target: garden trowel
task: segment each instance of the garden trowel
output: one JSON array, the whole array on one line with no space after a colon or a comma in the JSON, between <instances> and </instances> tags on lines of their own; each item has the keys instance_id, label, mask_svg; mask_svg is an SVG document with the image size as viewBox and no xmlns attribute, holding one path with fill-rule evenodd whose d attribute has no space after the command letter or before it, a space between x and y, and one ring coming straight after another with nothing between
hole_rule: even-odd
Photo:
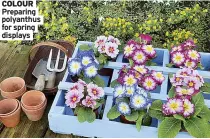
<instances>
[{"instance_id":1,"label":"garden trowel","mask_svg":"<svg viewBox=\"0 0 210 139\"><path fill-rule=\"evenodd\" d=\"M32 74L37 78L37 80L35 84L34 89L37 90L42 91L45 87L45 81L48 81L48 77L50 76L52 72L48 71L47 68L47 61L46 61L42 59L37 63L37 64L35 68L34 69ZM54 65L53 63L52 66Z\"/></svg>"}]
</instances>

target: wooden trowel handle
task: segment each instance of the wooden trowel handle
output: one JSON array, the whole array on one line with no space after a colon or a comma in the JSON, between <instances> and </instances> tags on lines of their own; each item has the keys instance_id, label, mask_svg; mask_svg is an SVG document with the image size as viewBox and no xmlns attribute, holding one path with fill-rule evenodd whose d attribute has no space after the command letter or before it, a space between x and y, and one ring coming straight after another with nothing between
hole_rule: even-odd
<instances>
[{"instance_id":1,"label":"wooden trowel handle","mask_svg":"<svg viewBox=\"0 0 210 139\"><path fill-rule=\"evenodd\" d=\"M46 88L48 88L49 89L54 87L55 86L56 72L54 71L49 75L47 85L46 83Z\"/></svg>"},{"instance_id":2,"label":"wooden trowel handle","mask_svg":"<svg viewBox=\"0 0 210 139\"><path fill-rule=\"evenodd\" d=\"M42 91L44 90L45 86L45 75L39 75L39 76L36 83L35 84L35 88L34 86L35 90Z\"/></svg>"}]
</instances>

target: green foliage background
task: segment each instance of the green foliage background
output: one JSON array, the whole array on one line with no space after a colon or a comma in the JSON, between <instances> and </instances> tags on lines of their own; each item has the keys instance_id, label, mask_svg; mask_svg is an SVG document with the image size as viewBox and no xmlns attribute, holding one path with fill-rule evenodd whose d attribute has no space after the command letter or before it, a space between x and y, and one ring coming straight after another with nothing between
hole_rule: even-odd
<instances>
[{"instance_id":1,"label":"green foliage background","mask_svg":"<svg viewBox=\"0 0 210 139\"><path fill-rule=\"evenodd\" d=\"M43 0L37 4L39 9L39 13L44 16L45 21L43 26L40 26L39 33L35 35L35 40L33 43L46 40L59 39L64 39L76 43L76 39L79 40L94 41L97 35L113 35L125 43L128 40L141 33L146 33L152 35L153 39L153 46L156 47L169 48L174 45L176 45L190 38L196 42L199 51L203 51L210 52L210 2L183 1L179 2L168 1L164 2L144 1L127 1L123 0L119 1L59 1L49 1Z\"/></svg>"}]
</instances>

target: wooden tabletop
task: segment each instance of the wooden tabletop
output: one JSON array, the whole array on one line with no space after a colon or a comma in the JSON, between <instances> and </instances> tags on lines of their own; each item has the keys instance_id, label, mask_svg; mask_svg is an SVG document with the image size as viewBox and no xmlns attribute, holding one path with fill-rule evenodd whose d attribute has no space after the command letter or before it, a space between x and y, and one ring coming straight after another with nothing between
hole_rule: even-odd
<instances>
[{"instance_id":1,"label":"wooden tabletop","mask_svg":"<svg viewBox=\"0 0 210 139\"><path fill-rule=\"evenodd\" d=\"M21 122L14 128L8 128L4 127L2 123L0 123L0 138L44 138L68 138L77 137L73 135L66 135L56 134L52 132L49 128L48 121L48 113L49 111L54 98L53 96L49 97L48 98L48 104L44 115L40 121L34 122L30 121L26 116L22 110L21 117ZM28 63L27 59L29 50L30 50L31 46L25 46L19 45L15 47L14 46L10 47L9 44L3 43L0 42L0 82L5 79L9 77L16 76L23 77ZM0 99L2 99L1 95L0 94Z\"/></svg>"}]
</instances>

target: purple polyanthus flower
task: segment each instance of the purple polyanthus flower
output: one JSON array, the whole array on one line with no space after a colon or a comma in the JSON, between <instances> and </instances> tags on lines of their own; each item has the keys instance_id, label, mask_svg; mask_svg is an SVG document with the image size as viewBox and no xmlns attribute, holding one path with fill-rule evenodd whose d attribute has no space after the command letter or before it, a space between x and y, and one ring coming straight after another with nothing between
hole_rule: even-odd
<instances>
[{"instance_id":1,"label":"purple polyanthus flower","mask_svg":"<svg viewBox=\"0 0 210 139\"><path fill-rule=\"evenodd\" d=\"M186 117L187 117L193 114L195 110L194 105L195 104L193 104L187 99L182 100L184 101L184 102L183 106L184 104L184 109L183 116Z\"/></svg>"},{"instance_id":2,"label":"purple polyanthus flower","mask_svg":"<svg viewBox=\"0 0 210 139\"><path fill-rule=\"evenodd\" d=\"M65 96L66 101L65 102L66 105L69 106L71 107L69 108L75 108L78 102L80 102L81 98L83 98L84 95L82 95L84 94L75 90L70 90Z\"/></svg>"},{"instance_id":3,"label":"purple polyanthus flower","mask_svg":"<svg viewBox=\"0 0 210 139\"><path fill-rule=\"evenodd\" d=\"M133 109L138 110L145 108L146 105L147 107L147 100L143 95L139 94L133 94L135 95L131 96L130 100L130 104L131 108L135 108Z\"/></svg>"},{"instance_id":4,"label":"purple polyanthus flower","mask_svg":"<svg viewBox=\"0 0 210 139\"><path fill-rule=\"evenodd\" d=\"M123 115L130 115L131 111L131 108L129 106L126 102L120 102L117 104L117 108L119 112Z\"/></svg>"},{"instance_id":5,"label":"purple polyanthus flower","mask_svg":"<svg viewBox=\"0 0 210 139\"><path fill-rule=\"evenodd\" d=\"M153 45L143 45L142 49L144 52L150 59L155 57L156 56L156 52L152 46Z\"/></svg>"},{"instance_id":6,"label":"purple polyanthus flower","mask_svg":"<svg viewBox=\"0 0 210 139\"><path fill-rule=\"evenodd\" d=\"M68 63L68 68L69 74L75 76L75 75L79 75L82 69L82 64L80 60L81 59L73 58L75 59L71 59Z\"/></svg>"},{"instance_id":7,"label":"purple polyanthus flower","mask_svg":"<svg viewBox=\"0 0 210 139\"><path fill-rule=\"evenodd\" d=\"M96 65L97 64L91 63L93 64L89 64L86 68L85 66L84 73L84 75L89 78L92 78L96 76L97 74L98 69Z\"/></svg>"},{"instance_id":8,"label":"purple polyanthus flower","mask_svg":"<svg viewBox=\"0 0 210 139\"><path fill-rule=\"evenodd\" d=\"M150 35L142 34L140 34L141 41L142 40L146 42L146 44L149 44L151 42L152 38Z\"/></svg>"},{"instance_id":9,"label":"purple polyanthus flower","mask_svg":"<svg viewBox=\"0 0 210 139\"><path fill-rule=\"evenodd\" d=\"M169 98L167 102L164 104L163 105L163 112L166 116L167 115L182 114L184 110L183 101L182 99L176 98Z\"/></svg>"},{"instance_id":10,"label":"purple polyanthus flower","mask_svg":"<svg viewBox=\"0 0 210 139\"><path fill-rule=\"evenodd\" d=\"M185 55L181 52L175 52L171 54L171 59L172 63L176 65L177 66L181 66L185 61Z\"/></svg>"},{"instance_id":11,"label":"purple polyanthus flower","mask_svg":"<svg viewBox=\"0 0 210 139\"><path fill-rule=\"evenodd\" d=\"M143 52L139 50L135 52L133 58L134 62L137 64L144 64L146 62L147 58L145 54L144 52L143 54Z\"/></svg>"},{"instance_id":12,"label":"purple polyanthus flower","mask_svg":"<svg viewBox=\"0 0 210 139\"><path fill-rule=\"evenodd\" d=\"M151 91L156 89L157 84L153 77L152 76L148 76L144 78L142 82L142 85L145 90Z\"/></svg>"}]
</instances>

